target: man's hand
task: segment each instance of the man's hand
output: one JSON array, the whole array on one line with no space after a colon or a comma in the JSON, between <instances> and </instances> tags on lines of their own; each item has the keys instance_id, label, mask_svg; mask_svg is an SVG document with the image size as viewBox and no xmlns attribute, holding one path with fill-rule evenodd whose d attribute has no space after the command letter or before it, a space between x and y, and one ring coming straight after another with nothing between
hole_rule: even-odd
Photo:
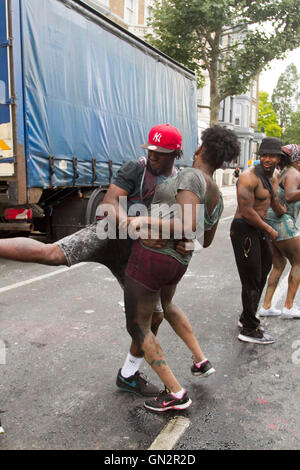
<instances>
[{"instance_id":1,"label":"man's hand","mask_svg":"<svg viewBox=\"0 0 300 470\"><path fill-rule=\"evenodd\" d=\"M129 216L127 219L127 228L129 236L134 239L139 238L145 240L145 239L161 241L162 240L161 233L160 224L160 220L155 218L150 218L147 216L139 216L131 218Z\"/></svg>"},{"instance_id":2,"label":"man's hand","mask_svg":"<svg viewBox=\"0 0 300 470\"><path fill-rule=\"evenodd\" d=\"M285 204L283 205L281 205L279 199L277 195L272 199L271 206L277 217L280 217L287 212L287 208Z\"/></svg>"},{"instance_id":3,"label":"man's hand","mask_svg":"<svg viewBox=\"0 0 300 470\"><path fill-rule=\"evenodd\" d=\"M157 240L151 239L141 239L141 240L143 244L144 245L150 248L157 249L163 248L167 245L167 241L166 240L156 239Z\"/></svg>"},{"instance_id":4,"label":"man's hand","mask_svg":"<svg viewBox=\"0 0 300 470\"><path fill-rule=\"evenodd\" d=\"M269 229L268 231L271 241L276 241L279 235L277 231L270 227L270 231Z\"/></svg>"}]
</instances>

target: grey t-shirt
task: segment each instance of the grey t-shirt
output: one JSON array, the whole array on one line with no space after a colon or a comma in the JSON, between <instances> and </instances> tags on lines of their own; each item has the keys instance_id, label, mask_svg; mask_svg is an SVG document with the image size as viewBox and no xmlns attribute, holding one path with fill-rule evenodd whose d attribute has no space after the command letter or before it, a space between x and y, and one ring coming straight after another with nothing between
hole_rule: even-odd
<instances>
[{"instance_id":1,"label":"grey t-shirt","mask_svg":"<svg viewBox=\"0 0 300 470\"><path fill-rule=\"evenodd\" d=\"M192 192L198 196L201 204L204 203L205 198L206 186L206 182L204 177L201 171L193 168L185 168L176 176L178 177L168 180L167 180L157 186L155 192L152 204L157 204L164 203L170 206L176 203L176 196L180 190L187 190Z\"/></svg>"},{"instance_id":2,"label":"grey t-shirt","mask_svg":"<svg viewBox=\"0 0 300 470\"><path fill-rule=\"evenodd\" d=\"M145 171L146 161L143 165L142 159L128 162L121 167L113 178L111 182L120 188L128 192L128 199L127 203L129 208L132 204L143 203L148 207L152 201L156 185L167 179L167 177L160 175L157 176L152 174L149 170ZM141 189L142 179L143 181L143 188L142 192L143 196L143 200L141 200Z\"/></svg>"},{"instance_id":3,"label":"grey t-shirt","mask_svg":"<svg viewBox=\"0 0 300 470\"><path fill-rule=\"evenodd\" d=\"M198 214L201 218L201 209L202 211L202 221L204 221L204 216L203 216L206 188L206 182L204 177L200 170L190 168L186 168L179 173L176 178L169 179L158 185L156 188L152 204L150 208L149 212L152 217L158 217L165 219L175 218L179 216L180 206L177 204L176 197L180 190L187 190L192 192L198 196L200 205ZM175 242L172 238L168 242L166 247L159 249L150 249L153 251L170 255L174 257L183 264L188 264L192 255L190 255L183 257L175 250ZM180 239L184 237L184 233L182 237L177 237Z\"/></svg>"}]
</instances>

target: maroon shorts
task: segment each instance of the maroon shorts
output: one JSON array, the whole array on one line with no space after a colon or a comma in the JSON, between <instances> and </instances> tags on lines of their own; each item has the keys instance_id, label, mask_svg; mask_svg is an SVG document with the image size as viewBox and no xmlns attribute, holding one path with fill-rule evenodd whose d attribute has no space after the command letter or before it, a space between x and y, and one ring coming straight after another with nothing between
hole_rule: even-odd
<instances>
[{"instance_id":1,"label":"maroon shorts","mask_svg":"<svg viewBox=\"0 0 300 470\"><path fill-rule=\"evenodd\" d=\"M137 239L133 244L126 270L125 275L152 291L159 291L163 286L170 285L174 285L178 283L186 272L188 266L181 263L171 256L145 249Z\"/></svg>"}]
</instances>

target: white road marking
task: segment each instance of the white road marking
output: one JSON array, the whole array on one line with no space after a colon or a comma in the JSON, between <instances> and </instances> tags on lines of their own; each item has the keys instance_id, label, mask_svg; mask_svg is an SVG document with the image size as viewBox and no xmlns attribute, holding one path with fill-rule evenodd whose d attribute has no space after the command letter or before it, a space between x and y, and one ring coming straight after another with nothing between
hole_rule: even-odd
<instances>
[{"instance_id":1,"label":"white road marking","mask_svg":"<svg viewBox=\"0 0 300 470\"><path fill-rule=\"evenodd\" d=\"M42 275L23 281L0 288L0 293L6 292L10 290L25 286L26 285L54 276L64 273L64 272L72 270L87 264L88 263L80 263L71 267L67 267L57 270L53 272Z\"/></svg>"},{"instance_id":2,"label":"white road marking","mask_svg":"<svg viewBox=\"0 0 300 470\"><path fill-rule=\"evenodd\" d=\"M13 289L21 287L53 276L60 274L84 265L88 263L83 262L76 265L70 267L66 267L44 275L38 276L34 278L24 281L19 282L2 288L0 288L0 293L6 292ZM232 216L221 219L220 221L224 221L228 219L234 217ZM105 280L113 281L115 279L111 278L106 278Z\"/></svg>"},{"instance_id":3,"label":"white road marking","mask_svg":"<svg viewBox=\"0 0 300 470\"><path fill-rule=\"evenodd\" d=\"M57 270L53 272L38 276L34 278L16 283L5 287L0 288L0 293L6 292L24 286L47 278L52 277L77 268L83 266L88 263L83 262L70 267L65 267ZM287 291L288 283L288 273L279 283L275 292L272 303L276 306L281 299ZM223 222L233 218L233 216L229 216L220 219L220 222Z\"/></svg>"},{"instance_id":4,"label":"white road marking","mask_svg":"<svg viewBox=\"0 0 300 470\"><path fill-rule=\"evenodd\" d=\"M177 416L169 421L167 424L159 434L152 444L148 450L172 450L180 438L184 433L190 425L190 421L187 417Z\"/></svg>"}]
</instances>

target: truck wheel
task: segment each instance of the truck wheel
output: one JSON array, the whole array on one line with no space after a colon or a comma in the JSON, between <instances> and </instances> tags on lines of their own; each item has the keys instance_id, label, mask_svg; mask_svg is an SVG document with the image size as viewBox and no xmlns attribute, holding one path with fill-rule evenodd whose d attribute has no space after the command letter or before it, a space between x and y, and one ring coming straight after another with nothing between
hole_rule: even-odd
<instances>
[{"instance_id":1,"label":"truck wheel","mask_svg":"<svg viewBox=\"0 0 300 470\"><path fill-rule=\"evenodd\" d=\"M56 241L77 231L85 227L85 217L88 200L82 198L74 197L64 201L60 204L54 207L51 219L52 237L52 241Z\"/></svg>"},{"instance_id":2,"label":"truck wheel","mask_svg":"<svg viewBox=\"0 0 300 470\"><path fill-rule=\"evenodd\" d=\"M105 189L101 188L96 188L98 189L94 190L89 199L86 211L85 220L85 225L89 225L95 222L96 220L96 212L98 207L102 202L104 198L106 191Z\"/></svg>"}]
</instances>

